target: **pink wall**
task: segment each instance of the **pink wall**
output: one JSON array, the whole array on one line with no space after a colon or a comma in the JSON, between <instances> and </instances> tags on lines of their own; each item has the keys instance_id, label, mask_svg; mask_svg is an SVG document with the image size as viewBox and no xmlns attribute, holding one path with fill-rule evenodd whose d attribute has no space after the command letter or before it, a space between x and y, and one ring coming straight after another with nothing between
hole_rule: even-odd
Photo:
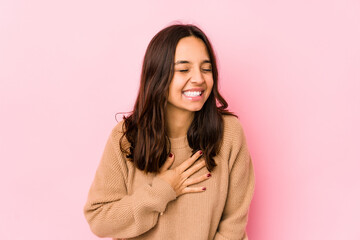
<instances>
[{"instance_id":1,"label":"pink wall","mask_svg":"<svg viewBox=\"0 0 360 240\"><path fill-rule=\"evenodd\" d=\"M247 136L254 163L257 182L254 200L251 207L248 233L251 240L342 239L360 239L359 217L360 213L360 156L359 152L360 120L360 2L355 0L315 1L195 1L185 0L176 2L166 1L52 1L42 0L25 1L5 0L0 3L0 160L0 186L1 192L0 239L98 239L90 232L82 212L83 205L110 130L115 124L114 113L131 109L137 92L140 67L147 44L155 33L174 20L198 24L209 36L216 50L220 66L221 90L228 101L231 109L239 115Z\"/></svg>"}]
</instances>

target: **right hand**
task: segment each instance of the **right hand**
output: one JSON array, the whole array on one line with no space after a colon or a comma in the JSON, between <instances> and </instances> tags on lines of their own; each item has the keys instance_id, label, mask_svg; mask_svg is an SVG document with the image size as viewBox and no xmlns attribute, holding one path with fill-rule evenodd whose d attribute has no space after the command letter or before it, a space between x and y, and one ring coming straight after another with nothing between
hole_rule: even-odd
<instances>
[{"instance_id":1,"label":"right hand","mask_svg":"<svg viewBox=\"0 0 360 240\"><path fill-rule=\"evenodd\" d=\"M210 173L197 177L198 178L189 179L190 176L205 166L205 160L203 159L199 161L199 162L192 166L193 163L202 155L202 151L199 150L191 157L185 161L177 167L173 169L168 169L174 161L174 155L168 157L168 158L164 164L160 169L158 177L159 177L169 183L173 188L176 193L176 197L177 197L183 194L188 193L202 192L207 189L204 187L188 187L188 186L207 180L211 175Z\"/></svg>"}]
</instances>

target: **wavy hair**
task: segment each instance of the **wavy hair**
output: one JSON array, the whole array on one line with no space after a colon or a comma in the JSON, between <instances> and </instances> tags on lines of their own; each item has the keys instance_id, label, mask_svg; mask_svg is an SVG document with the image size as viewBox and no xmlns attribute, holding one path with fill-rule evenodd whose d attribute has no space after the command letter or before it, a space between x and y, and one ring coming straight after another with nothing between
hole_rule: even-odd
<instances>
[{"instance_id":1,"label":"wavy hair","mask_svg":"<svg viewBox=\"0 0 360 240\"><path fill-rule=\"evenodd\" d=\"M157 173L168 157L171 148L169 139L166 128L166 110L169 86L174 74L174 62L176 47L180 39L186 37L193 36L202 40L206 46L212 67L213 80L214 84L210 95L200 111L195 112L194 118L187 132L187 137L189 145L192 149L193 153L201 149L206 160L206 167L211 172L216 165L214 158L218 152L222 141L223 133L223 120L222 115L235 115L227 110L228 104L218 91L218 73L215 55L211 44L206 35L197 26L190 24L176 24L167 27L160 31L153 37L148 46L144 57L141 74L140 86L137 98L132 113L128 116L123 118L123 134L119 142L121 151L125 153L128 159L133 162L135 166L146 173L151 172ZM122 145L124 136L129 143L126 147Z\"/></svg>"}]
</instances>

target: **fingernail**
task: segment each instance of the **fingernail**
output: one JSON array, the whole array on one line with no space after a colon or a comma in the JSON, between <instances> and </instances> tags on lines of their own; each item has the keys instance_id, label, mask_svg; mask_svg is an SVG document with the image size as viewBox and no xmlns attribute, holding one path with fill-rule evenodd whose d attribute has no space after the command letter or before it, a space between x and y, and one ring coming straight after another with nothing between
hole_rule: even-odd
<instances>
[{"instance_id":1,"label":"fingernail","mask_svg":"<svg viewBox=\"0 0 360 240\"><path fill-rule=\"evenodd\" d=\"M172 153L169 153L169 154L170 159L173 155Z\"/></svg>"},{"instance_id":2,"label":"fingernail","mask_svg":"<svg viewBox=\"0 0 360 240\"><path fill-rule=\"evenodd\" d=\"M206 189L206 187L203 187L202 190L205 191Z\"/></svg>"},{"instance_id":3,"label":"fingernail","mask_svg":"<svg viewBox=\"0 0 360 240\"><path fill-rule=\"evenodd\" d=\"M209 173L208 172L207 177L211 177L211 173Z\"/></svg>"},{"instance_id":4,"label":"fingernail","mask_svg":"<svg viewBox=\"0 0 360 240\"><path fill-rule=\"evenodd\" d=\"M199 154L200 152L200 156L201 155L204 153L200 150Z\"/></svg>"}]
</instances>

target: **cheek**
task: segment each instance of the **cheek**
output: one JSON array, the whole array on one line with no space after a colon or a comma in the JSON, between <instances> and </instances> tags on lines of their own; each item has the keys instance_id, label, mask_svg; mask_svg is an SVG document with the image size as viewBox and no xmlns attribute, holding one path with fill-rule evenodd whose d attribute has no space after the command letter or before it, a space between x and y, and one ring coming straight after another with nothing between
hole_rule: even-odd
<instances>
[{"instance_id":1,"label":"cheek","mask_svg":"<svg viewBox=\"0 0 360 240\"><path fill-rule=\"evenodd\" d=\"M179 81L179 79L174 78L171 83L169 88L171 93L176 94L182 93L181 92L183 88L183 86L182 81Z\"/></svg>"},{"instance_id":2,"label":"cheek","mask_svg":"<svg viewBox=\"0 0 360 240\"><path fill-rule=\"evenodd\" d=\"M171 99L177 98L180 94L181 96L181 89L176 83L178 82L174 81L176 79L172 79L174 80L170 83L169 89L168 93L169 92L168 98Z\"/></svg>"},{"instance_id":3,"label":"cheek","mask_svg":"<svg viewBox=\"0 0 360 240\"><path fill-rule=\"evenodd\" d=\"M213 86L214 83L213 78L209 78L207 81L207 85L209 90L210 90L211 93Z\"/></svg>"}]
</instances>

